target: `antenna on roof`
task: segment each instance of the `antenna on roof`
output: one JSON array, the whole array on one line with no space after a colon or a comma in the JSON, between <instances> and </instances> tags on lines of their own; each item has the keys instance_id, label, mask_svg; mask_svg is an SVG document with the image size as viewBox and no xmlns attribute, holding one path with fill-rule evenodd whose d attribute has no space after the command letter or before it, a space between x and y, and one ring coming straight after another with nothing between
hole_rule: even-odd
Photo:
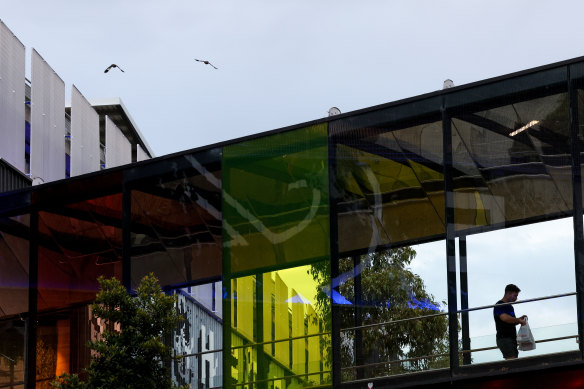
<instances>
[{"instance_id":1,"label":"antenna on roof","mask_svg":"<svg viewBox=\"0 0 584 389\"><path fill-rule=\"evenodd\" d=\"M341 112L339 108L335 107L331 107L328 111L328 117L333 116L341 114Z\"/></svg>"},{"instance_id":2,"label":"antenna on roof","mask_svg":"<svg viewBox=\"0 0 584 389\"><path fill-rule=\"evenodd\" d=\"M443 90L446 89L451 88L455 86L452 80L450 79L446 79L443 84Z\"/></svg>"}]
</instances>

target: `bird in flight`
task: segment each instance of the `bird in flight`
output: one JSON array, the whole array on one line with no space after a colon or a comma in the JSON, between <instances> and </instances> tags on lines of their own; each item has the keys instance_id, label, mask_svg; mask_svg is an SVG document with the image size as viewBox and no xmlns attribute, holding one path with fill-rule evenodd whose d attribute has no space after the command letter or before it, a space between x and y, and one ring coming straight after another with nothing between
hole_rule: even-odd
<instances>
[{"instance_id":1,"label":"bird in flight","mask_svg":"<svg viewBox=\"0 0 584 389\"><path fill-rule=\"evenodd\" d=\"M216 67L208 61L207 60L203 60L195 59L195 61L204 63L204 64L212 66L215 69L219 69Z\"/></svg>"},{"instance_id":2,"label":"bird in flight","mask_svg":"<svg viewBox=\"0 0 584 389\"><path fill-rule=\"evenodd\" d=\"M111 64L111 65L107 67L104 71L104 73L108 73L111 69L116 68L118 68L121 72L125 72L120 67L115 64Z\"/></svg>"}]
</instances>

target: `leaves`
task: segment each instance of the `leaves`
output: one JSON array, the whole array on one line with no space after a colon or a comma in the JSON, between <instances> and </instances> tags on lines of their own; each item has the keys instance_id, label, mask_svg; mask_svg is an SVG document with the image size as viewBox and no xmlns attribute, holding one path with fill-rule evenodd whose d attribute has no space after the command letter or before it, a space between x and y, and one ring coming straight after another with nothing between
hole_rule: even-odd
<instances>
[{"instance_id":1,"label":"leaves","mask_svg":"<svg viewBox=\"0 0 584 389\"><path fill-rule=\"evenodd\" d=\"M106 329L99 340L89 343L89 347L96 352L87 370L88 380L84 383L80 382L76 376L65 375L52 385L58 388L67 389L89 388L94 389L114 389L146 388L161 389L174 388L168 367L173 358L172 348L164 343L165 337L169 336L181 319L175 307L175 297L165 295L161 289L158 280L151 274L143 278L138 288L136 297L131 297L117 279L99 278L100 290L92 307L93 314L105 321Z\"/></svg>"},{"instance_id":2,"label":"leaves","mask_svg":"<svg viewBox=\"0 0 584 389\"><path fill-rule=\"evenodd\" d=\"M358 330L361 340L356 339L358 331L341 331L341 363L343 367L380 362L396 361L448 352L448 324L446 316L439 316L415 320L415 318L434 314L441 309L441 303L426 291L423 280L408 267L417 254L410 246L361 256L359 259L361 268L360 274L361 294L357 302L355 296L355 286L354 263L352 258L343 258L339 260L339 273L345 276L338 287L339 294L351 302L351 305L339 305L341 328L353 327L360 316L362 325L385 323L389 324ZM448 364L448 357L415 359L411 361L386 364L367 369L365 376L384 375L422 370ZM320 280L321 289L329 290L331 283L327 264L318 263L312 266L310 273L315 280ZM317 295L317 309L322 316L330 314L330 297L323 292ZM356 340L362 344L362 360L357 364L356 347ZM344 369L345 379L353 379L354 371ZM327 365L331 365L330 356Z\"/></svg>"}]
</instances>

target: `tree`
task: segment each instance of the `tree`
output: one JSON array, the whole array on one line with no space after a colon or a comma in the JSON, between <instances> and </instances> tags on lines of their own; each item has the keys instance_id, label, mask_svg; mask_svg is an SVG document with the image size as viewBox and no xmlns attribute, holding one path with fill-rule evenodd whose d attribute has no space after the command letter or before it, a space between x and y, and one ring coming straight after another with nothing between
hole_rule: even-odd
<instances>
[{"instance_id":1,"label":"tree","mask_svg":"<svg viewBox=\"0 0 584 389\"><path fill-rule=\"evenodd\" d=\"M440 354L448 354L448 320L446 316L437 316L416 320L402 320L439 313L446 302L436 302L434 296L427 292L422 279L410 270L409 265L417 254L410 246L359 256L361 297L355 295L356 285L353 270L355 266L353 258L343 258L339 260L339 273L343 275L338 287L341 328L353 327L360 323L364 325L393 322L391 324L341 332L341 363L342 367L379 363L381 364L361 370L364 376L377 376L423 370L430 368L448 366L448 357ZM330 317L330 295L329 291L330 279L325 263L312 266L311 274L315 280L320 280L321 291L317 296L317 307L322 317ZM357 379L357 369L342 369L343 379ZM389 364L383 362L408 360L408 361ZM330 321L326 321L328 327L326 331L330 331ZM432 358L415 358L434 355ZM330 355L327 362L331 366Z\"/></svg>"},{"instance_id":2,"label":"tree","mask_svg":"<svg viewBox=\"0 0 584 389\"><path fill-rule=\"evenodd\" d=\"M175 296L166 296L162 291L158 280L151 274L143 278L138 288L136 297L131 297L117 279L99 278L100 290L92 307L94 315L105 321L106 330L101 334L100 340L89 342L89 348L94 351L90 365L87 369L87 381L83 382L75 375L64 374L52 386L64 389L86 388L91 389L108 389L151 388L160 389L175 388L172 382L168 366L173 358L172 348L164 343L164 338L170 334L181 319L175 307Z\"/></svg>"}]
</instances>

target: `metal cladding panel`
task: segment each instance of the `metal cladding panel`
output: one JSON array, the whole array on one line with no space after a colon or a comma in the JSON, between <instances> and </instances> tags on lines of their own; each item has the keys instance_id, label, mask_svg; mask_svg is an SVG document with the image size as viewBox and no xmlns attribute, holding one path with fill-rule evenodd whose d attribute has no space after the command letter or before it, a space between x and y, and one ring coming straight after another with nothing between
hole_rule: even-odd
<instances>
[{"instance_id":1,"label":"metal cladding panel","mask_svg":"<svg viewBox=\"0 0 584 389\"><path fill-rule=\"evenodd\" d=\"M105 160L107 168L128 164L132 162L132 147L130 142L123 134L123 133L108 116L106 116L105 123L106 158Z\"/></svg>"},{"instance_id":2,"label":"metal cladding panel","mask_svg":"<svg viewBox=\"0 0 584 389\"><path fill-rule=\"evenodd\" d=\"M100 170L100 152L99 129L99 117L97 113L90 104L74 85L71 96L71 176L75 176Z\"/></svg>"},{"instance_id":3,"label":"metal cladding panel","mask_svg":"<svg viewBox=\"0 0 584 389\"><path fill-rule=\"evenodd\" d=\"M137 162L145 160L150 159L149 155L145 152L141 145L138 144L137 147Z\"/></svg>"},{"instance_id":4,"label":"metal cladding panel","mask_svg":"<svg viewBox=\"0 0 584 389\"><path fill-rule=\"evenodd\" d=\"M65 124L65 83L33 48L32 55L31 78L31 141L30 172L33 179L41 178L42 182L47 182L65 178L65 135L66 131Z\"/></svg>"},{"instance_id":5,"label":"metal cladding panel","mask_svg":"<svg viewBox=\"0 0 584 389\"><path fill-rule=\"evenodd\" d=\"M25 47L0 19L0 132L1 136L0 149L0 156L21 171L25 173L25 51Z\"/></svg>"},{"instance_id":6,"label":"metal cladding panel","mask_svg":"<svg viewBox=\"0 0 584 389\"><path fill-rule=\"evenodd\" d=\"M17 170L0 158L0 193L10 191L27 187L31 186L31 182L29 178L25 175Z\"/></svg>"}]
</instances>

